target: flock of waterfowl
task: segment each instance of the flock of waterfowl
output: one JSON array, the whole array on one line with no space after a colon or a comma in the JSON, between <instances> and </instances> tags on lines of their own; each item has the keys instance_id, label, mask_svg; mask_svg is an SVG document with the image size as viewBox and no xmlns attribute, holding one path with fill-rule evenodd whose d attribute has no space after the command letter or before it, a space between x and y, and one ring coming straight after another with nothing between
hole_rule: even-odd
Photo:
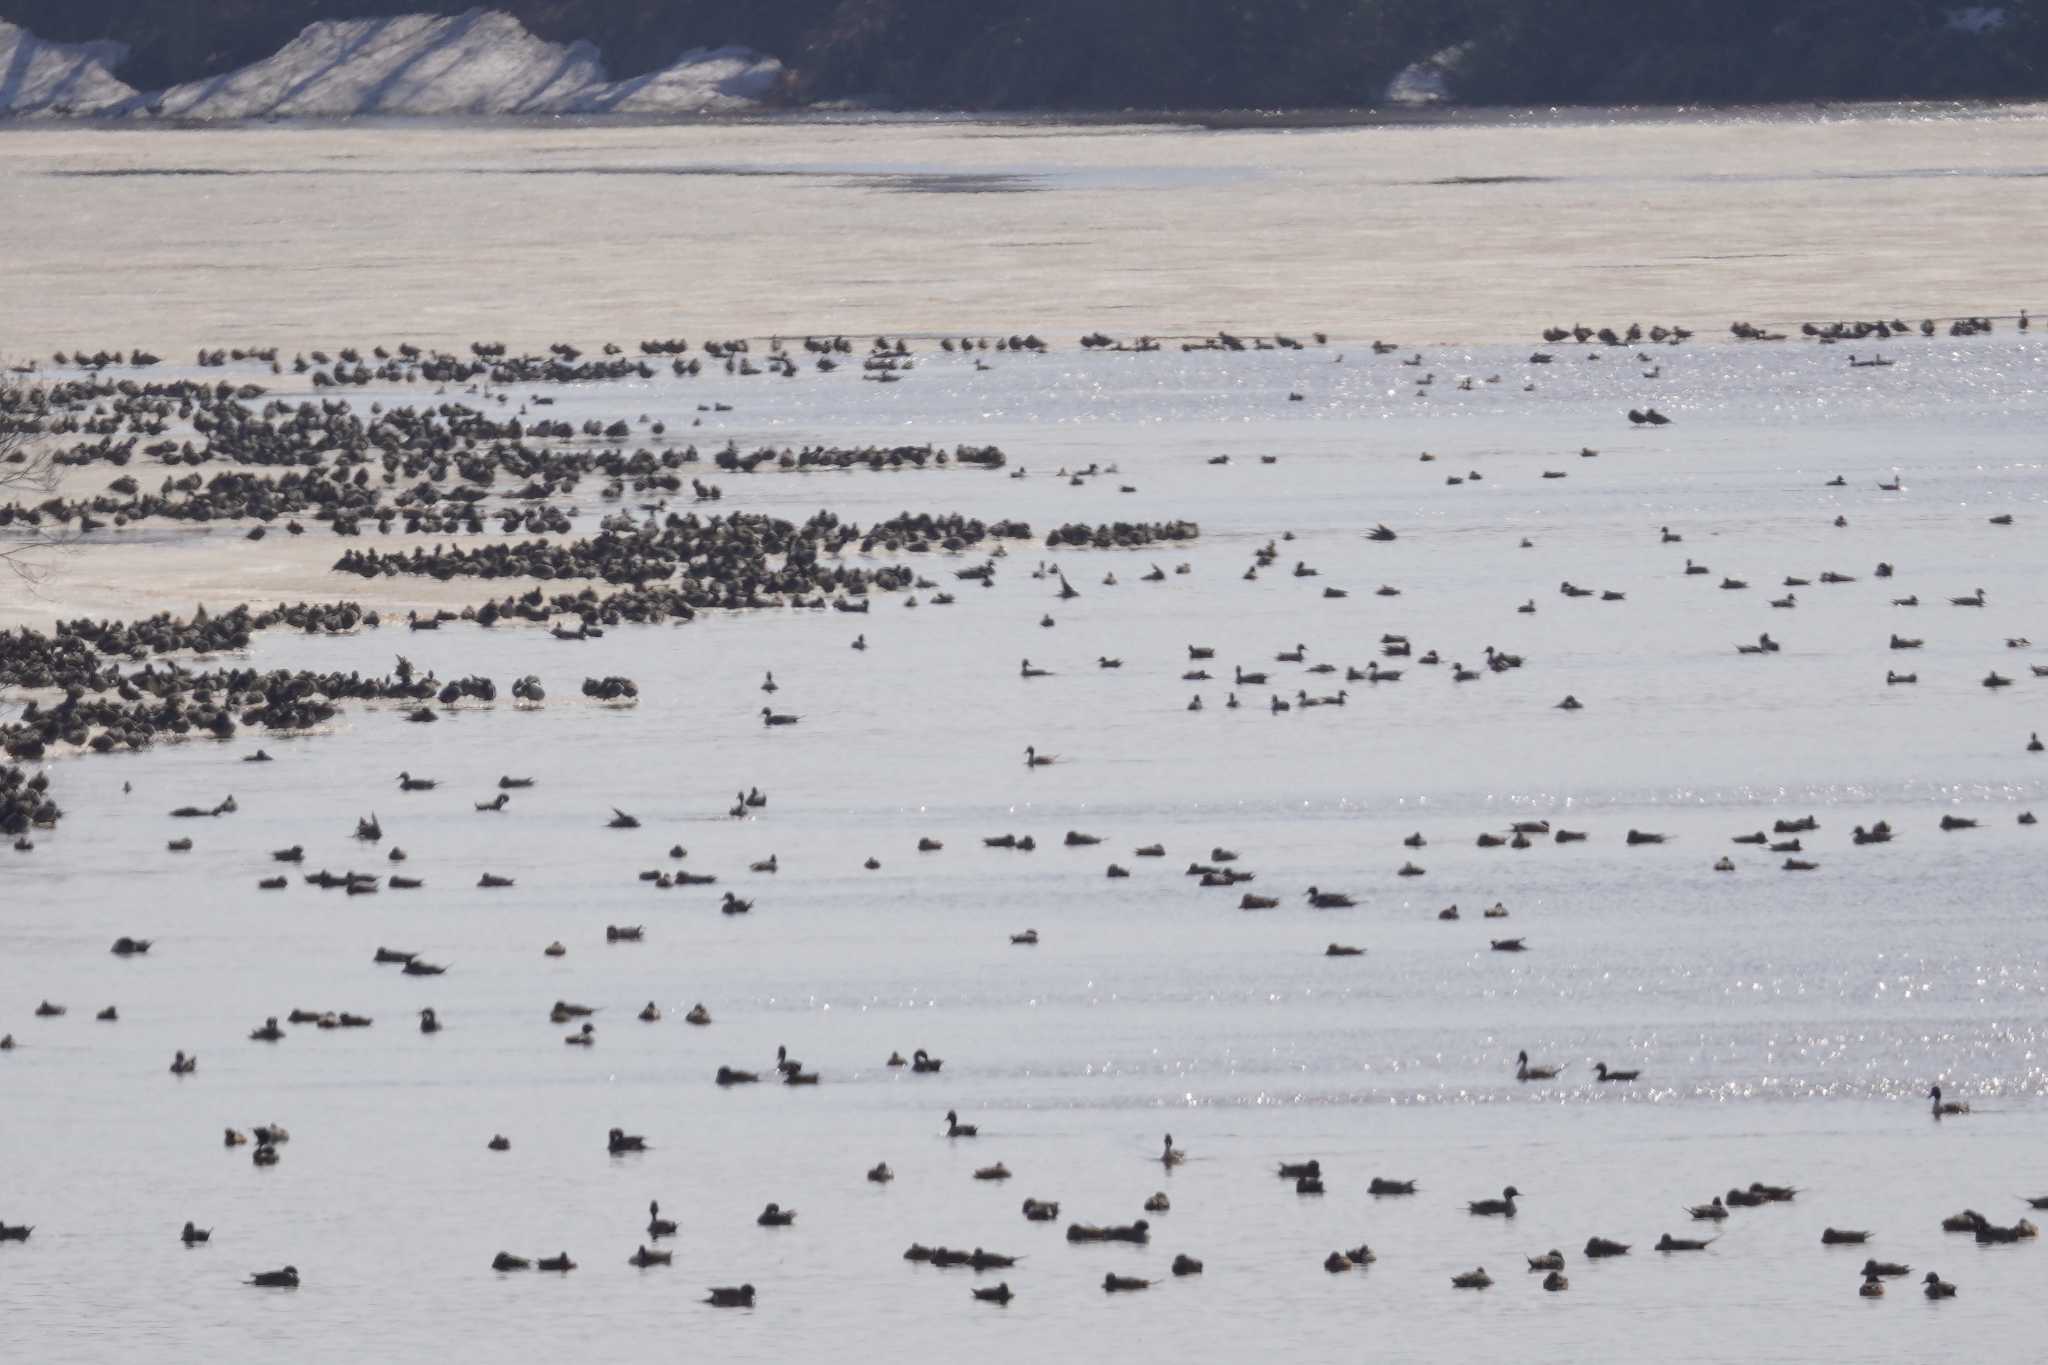
<instances>
[{"instance_id":1,"label":"flock of waterfowl","mask_svg":"<svg viewBox=\"0 0 2048 1365\"><path fill-rule=\"evenodd\" d=\"M418 633L460 623L487 630L501 623L547 625L549 641L575 646L619 627L687 622L703 611L792 608L866 614L875 595L898 594L906 606L955 604L956 597L902 559L871 567L846 564L847 555L980 556L980 562L949 570L955 589L993 587L1014 545L1037 540L1049 551L1184 547L1198 538L1201 527L1186 520L1067 522L1040 534L1023 521L907 511L864 528L823 511L800 523L759 514L673 510L674 501L720 502L724 491L688 474L696 466L737 474L1010 468L1010 458L997 446L873 445L741 449L735 442L707 454L666 441L667 426L644 417L573 425L532 414L555 400L534 391L513 416L493 416L484 402L510 408L512 387L652 378L661 367L679 379L701 376L709 365L733 376L797 377L802 369L827 373L854 360L856 348L844 338L813 338L801 342L801 354L777 338L758 351L746 339L707 343L697 358L681 340L641 342L637 358L609 344L600 360L560 343L543 356L514 356L495 343L476 343L466 357L405 346L372 348L369 360L353 349L284 361L276 351L201 352L201 368L257 363L325 390L371 385L434 384L440 401L421 407L368 405L330 396L293 403L269 396L264 383L185 379L162 382L110 377L108 370L158 363L145 352L57 355L59 366L76 363L84 373L39 384L0 388L0 421L5 428L61 444L56 463L69 471L104 463L119 470L140 457L189 473L167 473L154 493L124 472L98 494L0 506L0 528L63 529L82 537L151 520L247 523L247 539L258 542L277 521L290 536L307 530L299 519L326 523L334 535L484 536L488 527L529 539L410 546L398 551L350 547L332 564L335 573L389 584L404 578L524 580L519 590L454 611L411 612L403 619L352 602L281 604L267 611L239 605L177 617L167 612L131 621L59 621L47 633L23 627L0 635L0 683L36 692L0 728L0 743L14 762L0 764L0 829L21 853L33 851L33 832L53 830L64 813L52 796L49 772L25 766L62 752L137 750L172 737L229 739L248 729L283 734L307 733L331 721L345 703L396 703L413 722L431 723L442 710L496 703L501 690L489 677L439 678L400 655L388 676L215 665L214 655L243 655L263 630L343 635L389 627ZM1274 715L1359 706L1377 689L1436 677L1459 686L1499 676L1543 671L1540 655L1498 648L1493 642L1431 643L1410 638L1420 627L1382 632L1373 644L1294 642L1263 658L1243 650L1224 676L1216 644L1188 643L1179 682L1223 685L1224 699L1213 709L1199 689L1188 699L1187 711L1255 709ZM1958 610L1986 607L1987 593L1940 583L1934 574L1883 561L1864 574L1781 566L1768 574L1783 590L1764 610L1808 614L1830 596L1869 607L1868 588L1831 593L1865 579L1883 583L1889 611L1918 608L1923 593ZM354 896L425 889L427 881L392 870L409 860L374 812L358 818L353 837L367 849L383 849L385 872L298 872L301 884ZM1534 818L1468 833L1479 848L1520 850L1606 841L1633 848L1665 845L1673 837L1654 830L1599 831ZM1343 600L1353 589L1327 581L1288 532L1255 546L1242 578L1286 576L1325 600ZM466 804L479 820L499 815L537 779L506 774L491 794L435 797L442 779L406 768L393 779L401 798ZM1821 829L1817 817L1807 816L1732 835L1733 844L1765 849L1785 871L1815 872L1810 837ZM1318 883L1277 889L1267 882L1263 891L1240 890L1237 908L1269 912L1298 904L1320 912L1356 908L1359 892ZM1545 344L1592 343L1611 348L1681 344L1693 336L1686 328L1574 328L1547 329ZM269 1046L287 1041L293 1027L356 1029L372 1027L372 1018L350 1011L300 1007L265 1019L247 1038ZM819 1086L822 1076L778 1048L772 1065L720 1065L708 1080L721 1088L773 1081L789 1087ZM1936 323L1878 322L1805 324L1800 335L1816 344L1936 335ZM1692 1220L1721 1224L1732 1211L1794 1202L1791 1188L1755 1182L1686 1209ZM1200 888L1237 889L1257 879L1238 851L1218 846L1189 862L1184 875ZM982 1272L1015 1270L1021 1258L993 1251L911 1245L905 1261ZM1019 682L1057 688L1062 673L1121 670L1132 653L1067 664L1041 649L1017 668ZM720 873L697 870L680 843L670 846L666 861L633 873L653 890L711 886ZM865 349L862 379L897 383L919 363L907 339L880 337ZM673 1263L661 1244L681 1231L653 1199L641 1242L622 1261L643 1272ZM2037 1231L2026 1218L2005 1226L1968 1209L1943 1225L1987 1245L2032 1241ZM1154 1224L1143 1216L1126 1223L1068 1222L1067 1242L1149 1244ZM227 1148L248 1147L255 1166L275 1166L291 1135L277 1124L225 1130ZM568 1026L567 1047L598 1047L597 1006L557 999L547 1013L551 1024ZM1290 337L1246 338L1228 334L1181 343L1185 351L1299 350L1328 343L1321 332L1308 344ZM1742 592L1767 579L1760 565L1718 571L1674 551L1683 577L1710 580L1719 592ZM1036 336L940 341L946 353L1034 355L1048 349ZM597 481L600 499L621 505L594 535L571 539L582 481ZM568 1252L529 1257L501 1250L489 1265L500 1275L532 1270L566 1274L579 1268ZM583 679L581 697L602 705L632 705L642 694L634 679L612 675ZM1303 1197L1323 1196L1329 1173L1318 1158L1280 1162L1277 1175ZM418 951L378 946L372 960L416 977L438 978L451 969ZM1066 574L1076 561L1064 558L1039 563L1030 573L1057 603L1080 596ZM199 830L238 811L232 794L220 800L177 807L168 816ZM1913 1273L1908 1264L1867 1260L1858 1275L1861 1296L1882 1297L1887 1283ZM1546 1292L1570 1289L1565 1255L1554 1249L1525 1259ZM1523 1193L1511 1183L1498 1195L1464 1202L1470 1217L1513 1219ZM1431 841L1418 829L1389 860L1388 875L1411 879L1428 875L1416 860ZM1515 1081L1533 1086L1556 1081L1570 1064L1535 1061L1523 1050L1513 1063ZM1364 1244L1329 1252L1321 1264L1331 1274L1365 1270L1381 1257ZM1567 602L1627 603L1627 588L1582 586L1565 580L1556 591ZM893 1051L884 1065L915 1075L937 1075L946 1064L922 1047L905 1056ZM647 1137L612 1126L606 1140L607 1157L629 1161L653 1145ZM704 1302L719 1308L753 1308L758 1290L748 1283L711 1288ZM520 708L541 707L549 693L539 674L528 674L505 689ZM1765 632L1733 647L1745 657L1768 658L1799 646ZM1593 1086L1627 1086L1641 1080L1643 1070L1592 1062ZM1663 1254L1707 1252L1717 1237L1676 1237L1666 1230L1652 1248ZM1374 1199L1417 1196L1413 1179L1374 1176L1365 1187ZM1155 351L1161 340L1147 337L1128 343L1098 332L1082 339L1084 349ZM1030 854L1040 846L1035 835L1006 832L982 838L983 847ZM1582 1248L1588 1262L1625 1256L1637 1245L1595 1235ZM288 1265L249 1276L251 1287L299 1288L301 1271ZM1853 829L1849 847L1890 843L1897 836L1889 820ZM1020 1207L1027 1223L1058 1222L1061 1203L1032 1195ZM1378 598L1401 598L1400 550L1388 549ZM1933 1119L1967 1116L1970 1107L1932 1086L1928 1095ZM629 833L644 828L641 817L615 806L593 820L607 829ZM792 1229L798 1211L769 1201L755 1220L762 1228ZM417 1009L418 1032L429 1036L460 1024L430 1004ZM941 1132L951 1141L977 1139L981 1126L948 1109ZM1101 1281L1106 1293L1141 1292L1155 1280L1111 1271ZM757 788L738 792L728 814L749 819L769 804ZM773 731L802 723L803 713L762 705L760 726ZM727 916L748 915L757 901L721 886L717 906ZM1872 1233L1828 1227L1819 1236L1823 1246L1863 1246ZM1497 1282L1481 1267L1449 1276L1455 1290L1484 1290ZM972 1289L973 1300L1001 1305L1016 1297L1007 1280ZM613 924L604 929L608 944L642 943L645 924ZM1777 342L1787 335L1737 322L1730 333L1739 342ZM122 936L111 951L123 959L147 955L155 940ZM214 1230L186 1222L178 1238L187 1249L212 1245ZM1058 846L1083 850L1103 844L1106 836L1069 828ZM199 1074L199 1055L179 1049L168 1069L181 1080ZM1928 1299L1952 1298L1957 1288L1930 1270L1920 1282ZM1058 471L1070 483L1122 476L1114 466ZM1155 562L1137 581L1158 584L1194 572L1185 561L1169 572ZM1205 1262L1182 1251L1170 1264L1177 1279L1204 1274ZM1026 770L1048 768L1063 760L1032 745L1022 748ZM478 867L478 889L515 889L516 878ZM1672 420L1650 405L1626 413L1631 424L1658 427ZM1397 547L1403 532L1382 522L1363 534L1368 542ZM1566 694L1553 708L1567 713L1598 709L1600 698ZM976 1181L1003 1182L1017 1175L999 1160L972 1172ZM1979 818L1948 813L1933 827L1946 834L1975 828ZM1993 328L1985 318L1951 322L1950 336L1975 336ZM1528 952L1528 936L1488 938L1491 952ZM1164 1215L1173 1207L1165 1191L1156 1191L1138 1206L1145 1215ZM1187 1160L1168 1134L1157 1162L1169 1172ZM0 1242L28 1242L33 1225L0 1222ZM304 844L273 850L274 862L296 868L306 860ZM1926 639L1893 631L1885 648L1894 652L1921 649ZM748 864L750 876L773 877L782 869L778 854ZM1166 858L1165 845L1149 842L1132 848L1132 862ZM867 1182L887 1186L897 1175L885 1161L866 1171ZM700 1001L683 1017L690 1026L710 1027L712 1012ZM52 1021L67 1017L67 1006L44 999L34 1016ZM293 878L275 872L256 883L262 891L287 891ZM1027 928L1008 934L1014 947L1039 946L1039 931ZM1359 945L1330 942L1326 957L1364 957ZM943 841L925 835L914 846L919 857L942 853ZM662 1022L663 1012L652 999L635 1016L645 1025ZM1661 546L1684 544L1684 532L1665 525L1656 532ZM1519 619L1546 611L1532 594L1514 610ZM1981 683L1993 693L2014 683L1994 669ZM1886 686L1916 685L1919 674L1889 671ZM194 851L194 835L166 840L171 854ZM509 1152L512 1139L498 1132L483 1145L490 1152ZM1111 860L1107 879L1130 879L1132 866ZM1487 922L1510 917L1504 901L1480 912ZM2019 655L2033 646L2025 637L2007 636L2003 644ZM2002 536L2015 520L2003 513L1987 520ZM771 696L787 686L768 673L760 689ZM577 580L577 590L548 593L541 585ZM1454 903L1433 913L1443 922L1462 918ZM554 959L570 951L557 939L540 951ZM195 471L206 464L258 467L221 469L206 478ZM1448 477L1454 486L1481 480L1475 471ZM2024 751L2042 753L2039 733L2029 732ZM1852 366L1875 367L1892 362L1850 356ZM1418 397L1436 379L1432 372L1414 380ZM1058 622L1048 606L1037 625L1050 631ZM1735 860L1724 852L1714 870L1735 872ZM474 405L451 396L450 387L465 385ZM115 1023L119 1012L110 1004L95 1019ZM1876 486L1886 493L1902 490L1897 476ZM1529 362L1550 365L1557 355L1538 351ZM1372 650L1362 668L1346 651ZM1379 342L1374 355L1397 354L1395 344ZM11 1032L0 1037L0 1051L18 1046ZM2032 664L2032 676L2048 679L2048 665ZM1113 569L1100 582L1105 589L1119 586ZM242 761L272 761L260 748ZM1829 591L1800 599L1816 582ZM869 645L863 632L851 644L863 652ZM2031 811L2020 812L2019 824L2035 824ZM990 688L1004 668L990 664ZM1422 368L1421 353L1401 365ZM628 452L626 442L652 442Z\"/></svg>"},{"instance_id":2,"label":"flock of waterfowl","mask_svg":"<svg viewBox=\"0 0 2048 1365\"><path fill-rule=\"evenodd\" d=\"M1715 1226L1713 1237L1678 1237L1663 1231L1650 1249L1664 1255L1707 1252L1736 1211L1794 1204L1800 1191L1793 1186L1753 1181L1683 1209L1690 1220ZM1941 1220L1943 1234L1969 1234L1978 1245L2007 1245L2038 1240L2038 1227L2026 1217L2004 1226L1969 1208ZM970 1251L913 1243L901 1257L911 1263L984 1272L1016 1269L1022 1257L975 1248ZM659 1199L650 1200L643 1240L624 1261L640 1270L672 1265L674 1255L659 1244L680 1234L679 1221L662 1216ZM1070 1244L1107 1243L1150 1244L1153 1224L1143 1216L1123 1225L1069 1221L1063 1239ZM228 1150L250 1145L253 1165L274 1167L291 1135L282 1125L268 1124L224 1133ZM1326 1196L1328 1170L1319 1158L1279 1162L1276 1173L1299 1197ZM566 1250L533 1258L499 1251L488 1267L501 1275L534 1269L567 1275L580 1265ZM1878 1298L1886 1294L1885 1282L1911 1275L1910 1264L1872 1259L1858 1269L1859 1297ZM1463 1201L1471 1218L1514 1220L1524 1193L1511 1183L1500 1194ZM1530 1274L1542 1273L1541 1289L1554 1293L1570 1289L1565 1253L1554 1249L1524 1257ZM1320 1263L1330 1275L1365 1269L1381 1260L1369 1243L1329 1252ZM1373 1200L1414 1198L1422 1192L1416 1179L1372 1176L1364 1191ZM647 1137L613 1126L606 1135L606 1153L613 1158L632 1158L654 1149ZM712 1288L704 1301L719 1308L754 1307L757 1290L745 1284ZM1637 1245L1596 1234L1587 1239L1581 1255L1589 1262L1627 1256ZM1871 1230L1826 1227L1817 1239L1823 1248L1869 1246ZM302 1281L295 1265L251 1275L245 1283L262 1288L298 1288ZM1030 1196L1022 1201L1021 1215L1029 1223L1053 1223L1061 1217L1061 1203ZM815 1084L818 1078L778 1047L774 1070L789 1084ZM1151 1288L1156 1280L1108 1271L1101 1284L1105 1293L1133 1292ZM791 1228L798 1212L770 1200L754 1221L762 1228ZM1448 1276L1453 1290L1485 1290L1497 1283L1483 1266ZM1945 1100L1938 1085L1930 1091L1930 1111L1937 1120L1968 1114L1968 1105ZM952 1141L978 1139L982 1130L948 1110L943 1134ZM1169 1174L1189 1159L1168 1133L1155 1160ZM212 1244L215 1230L185 1221L178 1240L188 1249ZM1920 1283L1928 1299L1955 1298L1957 1287L1930 1270ZM1525 1051L1517 1059L1517 1078L1526 1082L1553 1079L1558 1068L1533 1066ZM1169 1264L1175 1279L1204 1274L1205 1262L1182 1251ZM976 1301L1006 1304L1016 1297L1006 1279L994 1286L973 1288ZM1015 1174L1001 1161L973 1170L976 1182L1009 1181ZM0 1242L28 1242L36 1225L0 1223ZM1142 1202L1146 1215L1168 1214L1174 1205L1167 1193L1158 1190ZM866 1171L866 1182L886 1186L898 1177L885 1160ZM719 1085L758 1080L758 1075L719 1068ZM179 1053L171 1071L182 1078L196 1070L198 1060ZM250 1037L273 1042L284 1035L273 1018ZM552 1014L558 1020L593 1010L558 1002ZM1600 1066L1602 1082L1633 1082L1635 1072L1611 1072ZM494 1154L511 1150L510 1141L498 1133L485 1146ZM940 1064L919 1050L915 1070L937 1072ZM422 1011L422 1032L437 1031L432 1009ZM2024 1199L2032 1209L2048 1209L2048 1195ZM38 1013L60 1017L64 1011L46 1003ZM379 960L402 958L379 949Z\"/></svg>"}]
</instances>

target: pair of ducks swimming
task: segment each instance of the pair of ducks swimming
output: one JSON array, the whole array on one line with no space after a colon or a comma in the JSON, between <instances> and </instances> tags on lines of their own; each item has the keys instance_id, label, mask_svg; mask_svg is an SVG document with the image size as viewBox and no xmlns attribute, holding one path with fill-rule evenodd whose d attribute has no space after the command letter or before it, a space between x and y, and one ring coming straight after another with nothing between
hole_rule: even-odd
<instances>
[{"instance_id":1,"label":"pair of ducks swimming","mask_svg":"<svg viewBox=\"0 0 2048 1365\"><path fill-rule=\"evenodd\" d=\"M1941 1279L1937 1272L1929 1271L1923 1281L1923 1295L1930 1300L1939 1300L1957 1297L1956 1285ZM1867 1273L1858 1292L1860 1297L1871 1298L1884 1297L1886 1290L1880 1275Z\"/></svg>"},{"instance_id":2,"label":"pair of ducks swimming","mask_svg":"<svg viewBox=\"0 0 2048 1365\"><path fill-rule=\"evenodd\" d=\"M534 1260L500 1251L494 1258L491 1266L496 1272L507 1272L536 1268L545 1271L567 1273L576 1269L577 1265L565 1250L564 1251L553 1257L544 1257Z\"/></svg>"}]
</instances>

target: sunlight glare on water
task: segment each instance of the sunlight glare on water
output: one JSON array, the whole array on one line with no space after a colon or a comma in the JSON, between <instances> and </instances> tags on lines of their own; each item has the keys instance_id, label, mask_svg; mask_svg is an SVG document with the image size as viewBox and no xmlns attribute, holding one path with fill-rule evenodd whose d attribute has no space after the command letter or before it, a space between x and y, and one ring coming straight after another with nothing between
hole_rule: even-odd
<instances>
[{"instance_id":1,"label":"sunlight glare on water","mask_svg":"<svg viewBox=\"0 0 2048 1365\"><path fill-rule=\"evenodd\" d=\"M566 386L553 415L644 416L704 450L862 441L998 444L1027 477L958 469L699 476L723 486L721 511L1023 518L992 588L952 574L983 554L908 558L959 602L708 615L595 639L394 623L520 588L472 579L357 579L328 571L348 547L419 538L239 540L239 527L128 528L65 555L39 590L0 580L0 622L358 597L388 623L351 637L260 636L243 665L544 677L544 708L464 708L422 727L351 702L328 733L53 760L68 817L0 866L0 1252L7 1335L30 1359L637 1359L682 1345L717 1360L1079 1356L1110 1342L1153 1358L1634 1359L1683 1331L1688 1359L1806 1362L1983 1355L2031 1338L2038 1252L1939 1232L1963 1206L2014 1219L2046 1191L2041 843L2047 645L2040 335L1748 347L1704 340L1738 317L2010 311L2039 254L2033 113L1258 133L1008 125L39 130L0 136L0 175L37 189L0 235L32 282L0 314L0 350L145 343L172 357L156 374L243 379L311 398L302 378L187 368L196 344L581 343L705 328L1038 329L1050 355L924 349L895 385L857 372ZM257 891L272 849L303 843L307 867L370 866L348 834L374 810L426 887L371 896ZM1084 354L1078 331L1328 326L1332 344L1299 352ZM1542 323L1680 322L1703 340L1528 362ZM1687 1206L1753 1180L1799 1185L1793 1205L1739 1211L1700 1257L1657 1257ZM1854 1294L1865 1248L1822 1248L1823 1226L1875 1228L1869 1252L1962 1286L1954 1304ZM1191 519L1188 546L1104 552L1039 547L1065 521ZM906 1263L912 1241L1023 1257L1006 1310L972 1302L997 1276ZM1438 651L1400 683L1344 682L1389 632ZM818 1088L717 1088L720 1063L768 1072L781 1044L823 1077ZM1068 1246L1063 1224L1126 1222L1164 1190L1150 1246ZM1806 875L1730 837L1815 814ZM290 1008L356 1009L370 1028L243 1041ZM680 1231L674 1267L626 1263L656 1198ZM685 847L717 887L655 891L636 875ZM223 1126L293 1133L277 1168L219 1148ZM1477 848L1479 833L1547 819L1586 843ZM492 1274L491 1255L568 1251L569 1277ZM586 1053L547 1018L557 999L601 1005ZM1257 879L1222 890L1182 874L1219 846ZM371 965L379 944L451 964L425 981ZM240 810L168 831L170 808L235 793ZM1566 1251L1573 1284L1539 1291L1522 1258ZM576 696L582 677L625 674L636 708ZM1278 1162L1320 1159L1328 1193L1298 1196ZM289 1261L307 1277L292 1295L239 1283ZM1523 1191L1519 1217L1473 1218L1464 1201ZM1523 654L1523 668L1451 682L1452 664ZM355 390L352 404L427 403L427 386ZM759 1306L734 1314L699 1303L746 1280ZM1565 1068L1559 1081L1518 1084L1515 1053ZM1348 1276L1319 1267L1368 1242L1379 1263ZM1158 1278L1150 1293L1105 1295L1105 1271ZM1934 1123L1936 1079L1978 1111ZM882 1063L915 1047L946 1060L913 1076ZM578 536L616 507L578 488ZM1460 1294L1448 1276L1484 1264L1499 1283ZM1024 1196L1061 1201L1058 1223L1026 1223ZM1852 847L1849 830L1888 819L1890 845ZM607 1129L648 1138L648 1152L605 1153ZM538 779L479 815L502 774ZM1633 428L1621 415L1653 401L1673 424ZM198 1075L164 1075L173 1047L198 1052ZM1365 1193L1371 1177L1416 1178L1420 1192ZM646 941L607 944L606 925L645 924ZM1176 1252L1206 1263L1200 1278L1167 1274Z\"/></svg>"}]
</instances>

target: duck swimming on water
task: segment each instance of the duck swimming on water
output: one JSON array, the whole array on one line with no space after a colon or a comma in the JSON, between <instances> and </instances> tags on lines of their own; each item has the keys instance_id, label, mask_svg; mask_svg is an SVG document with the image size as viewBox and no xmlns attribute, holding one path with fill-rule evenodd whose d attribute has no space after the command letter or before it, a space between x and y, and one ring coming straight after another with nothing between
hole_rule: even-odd
<instances>
[{"instance_id":1,"label":"duck swimming on water","mask_svg":"<svg viewBox=\"0 0 2048 1365\"><path fill-rule=\"evenodd\" d=\"M1501 1198L1476 1201L1468 1201L1468 1213L1477 1216L1493 1216L1514 1217L1516 1213L1515 1200L1520 1197L1520 1191L1511 1185L1503 1189Z\"/></svg>"}]
</instances>

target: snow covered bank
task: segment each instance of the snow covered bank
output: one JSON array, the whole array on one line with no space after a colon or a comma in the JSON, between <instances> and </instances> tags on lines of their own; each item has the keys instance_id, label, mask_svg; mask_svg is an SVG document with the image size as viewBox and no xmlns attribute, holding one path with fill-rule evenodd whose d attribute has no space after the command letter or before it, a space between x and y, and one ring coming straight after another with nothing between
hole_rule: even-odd
<instances>
[{"instance_id":1,"label":"snow covered bank","mask_svg":"<svg viewBox=\"0 0 2048 1365\"><path fill-rule=\"evenodd\" d=\"M474 8L456 16L411 15L376 19L316 22L270 58L213 79L187 84L136 102L134 112L186 119L424 115L587 114L653 115L740 111L758 107L774 95L784 76L781 62L741 48L692 49L666 68L629 80L610 82L601 54L587 41L559 44L536 37L511 15Z\"/></svg>"},{"instance_id":2,"label":"snow covered bank","mask_svg":"<svg viewBox=\"0 0 2048 1365\"><path fill-rule=\"evenodd\" d=\"M228 119L370 115L481 115L541 112L606 79L602 57L585 41L563 46L536 38L510 15L474 9L457 16L410 15L376 19L314 22L272 57L218 77L178 86L139 103L137 111L177 118Z\"/></svg>"},{"instance_id":3,"label":"snow covered bank","mask_svg":"<svg viewBox=\"0 0 2048 1365\"><path fill-rule=\"evenodd\" d=\"M781 61L745 48L725 47L716 50L694 48L660 71L586 91L565 112L649 115L702 112L735 112L758 107L775 99L787 74Z\"/></svg>"},{"instance_id":4,"label":"snow covered bank","mask_svg":"<svg viewBox=\"0 0 2048 1365\"><path fill-rule=\"evenodd\" d=\"M1445 103L1457 99L1456 77L1471 49L1470 43L1445 48L1404 68L1390 82L1384 94L1385 101L1390 104L1415 107Z\"/></svg>"},{"instance_id":5,"label":"snow covered bank","mask_svg":"<svg viewBox=\"0 0 2048 1365\"><path fill-rule=\"evenodd\" d=\"M109 115L205 120L379 116L586 114L644 117L746 111L772 101L786 76L780 61L743 48L690 49L662 70L613 82L598 49L585 40L561 45L535 36L510 14L474 8L453 17L421 14L309 24L295 39L266 59L222 75L143 95L111 74L127 50L116 42L69 45L45 42L24 29L0 21L0 114Z\"/></svg>"},{"instance_id":6,"label":"snow covered bank","mask_svg":"<svg viewBox=\"0 0 2048 1365\"><path fill-rule=\"evenodd\" d=\"M128 55L120 43L96 42L72 45L44 41L25 29L0 20L0 115L36 115L99 114L112 112L136 97L136 91L111 73Z\"/></svg>"}]
</instances>

